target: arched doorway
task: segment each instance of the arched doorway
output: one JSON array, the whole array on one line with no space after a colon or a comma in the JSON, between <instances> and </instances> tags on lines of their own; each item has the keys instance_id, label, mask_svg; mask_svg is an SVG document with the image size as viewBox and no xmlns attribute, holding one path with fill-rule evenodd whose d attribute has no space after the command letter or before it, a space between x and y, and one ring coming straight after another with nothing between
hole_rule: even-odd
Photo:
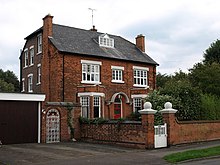
<instances>
[{"instance_id":1,"label":"arched doorway","mask_svg":"<svg viewBox=\"0 0 220 165\"><path fill-rule=\"evenodd\" d=\"M59 142L60 140L60 116L58 110L54 109L52 109L48 111L46 117L46 142L48 143Z\"/></svg>"},{"instance_id":2,"label":"arched doorway","mask_svg":"<svg viewBox=\"0 0 220 165\"><path fill-rule=\"evenodd\" d=\"M115 98L114 103L114 119L117 119L122 118L122 96L121 95L117 95Z\"/></svg>"}]
</instances>

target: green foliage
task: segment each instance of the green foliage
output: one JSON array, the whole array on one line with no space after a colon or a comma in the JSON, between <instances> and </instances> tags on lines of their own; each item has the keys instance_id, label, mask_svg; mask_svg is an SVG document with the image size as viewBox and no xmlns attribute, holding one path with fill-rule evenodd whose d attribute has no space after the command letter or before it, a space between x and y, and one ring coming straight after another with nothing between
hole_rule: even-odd
<instances>
[{"instance_id":1,"label":"green foliage","mask_svg":"<svg viewBox=\"0 0 220 165\"><path fill-rule=\"evenodd\" d=\"M177 115L179 120L198 120L200 119L200 115L201 95L201 91L196 88L192 87L192 86L188 79L184 79L176 81L175 80L167 82L165 86L161 91L162 94L166 94L173 97L177 99L180 103L177 108L178 110Z\"/></svg>"},{"instance_id":2,"label":"green foliage","mask_svg":"<svg viewBox=\"0 0 220 165\"><path fill-rule=\"evenodd\" d=\"M205 65L201 63L199 63L195 65L194 66L190 71L190 80L193 86L196 87L197 87L202 90L203 93L206 93L218 96L220 96L220 64L216 63L209 64Z\"/></svg>"},{"instance_id":3,"label":"green foliage","mask_svg":"<svg viewBox=\"0 0 220 165\"><path fill-rule=\"evenodd\" d=\"M0 78L0 92L13 92L14 90L14 88L13 84L5 82L5 81Z\"/></svg>"},{"instance_id":4,"label":"green foliage","mask_svg":"<svg viewBox=\"0 0 220 165\"><path fill-rule=\"evenodd\" d=\"M72 107L69 103L66 107L67 111L67 124L70 130L71 138L72 140L74 137L74 129L72 121L74 121L72 119L72 115L73 105Z\"/></svg>"},{"instance_id":5,"label":"green foliage","mask_svg":"<svg viewBox=\"0 0 220 165\"><path fill-rule=\"evenodd\" d=\"M201 110L201 119L206 120L220 120L220 98L216 97L215 95L205 94L203 96L202 94L202 98L201 101L202 99Z\"/></svg>"},{"instance_id":6,"label":"green foliage","mask_svg":"<svg viewBox=\"0 0 220 165\"><path fill-rule=\"evenodd\" d=\"M141 116L139 112L132 112L127 118L127 120L136 121L141 121Z\"/></svg>"},{"instance_id":7,"label":"green foliage","mask_svg":"<svg viewBox=\"0 0 220 165\"><path fill-rule=\"evenodd\" d=\"M107 122L109 121L103 118L87 119L89 118L80 117L79 120L80 123L83 124L103 124Z\"/></svg>"},{"instance_id":8,"label":"green foliage","mask_svg":"<svg viewBox=\"0 0 220 165\"><path fill-rule=\"evenodd\" d=\"M156 84L157 88L162 88L166 85L164 84L171 79L171 76L170 75L158 73L156 77Z\"/></svg>"},{"instance_id":9,"label":"green foliage","mask_svg":"<svg viewBox=\"0 0 220 165\"><path fill-rule=\"evenodd\" d=\"M10 70L4 72L1 68L0 71L0 92L19 92L20 90L19 83L18 79L12 71L8 71Z\"/></svg>"},{"instance_id":10,"label":"green foliage","mask_svg":"<svg viewBox=\"0 0 220 165\"><path fill-rule=\"evenodd\" d=\"M204 56L204 64L212 64L214 62L220 64L220 40L217 39L215 42L211 43L210 47L205 51Z\"/></svg>"},{"instance_id":11,"label":"green foliage","mask_svg":"<svg viewBox=\"0 0 220 165\"><path fill-rule=\"evenodd\" d=\"M160 91L156 91L156 90L152 92L151 92L145 100L147 102L151 102L152 106L152 109L160 111L159 110L165 109L164 108L164 104L167 102L171 102L173 104L173 108L178 108L180 105L180 101L171 96L165 94L161 94ZM157 112L155 115L155 125L158 125L163 124L162 116L161 113Z\"/></svg>"}]
</instances>

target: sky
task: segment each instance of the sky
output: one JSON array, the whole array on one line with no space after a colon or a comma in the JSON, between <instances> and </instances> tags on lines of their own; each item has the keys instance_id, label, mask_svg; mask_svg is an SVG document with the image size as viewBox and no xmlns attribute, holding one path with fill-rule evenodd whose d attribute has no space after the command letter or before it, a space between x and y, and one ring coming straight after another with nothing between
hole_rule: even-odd
<instances>
[{"instance_id":1,"label":"sky","mask_svg":"<svg viewBox=\"0 0 220 165\"><path fill-rule=\"evenodd\" d=\"M42 18L49 13L54 16L53 23L79 28L84 29L91 29L92 25L92 12L89 8L94 9L93 14L93 22L99 32L118 35L134 43L135 43L135 37L139 34L145 35L145 47L146 53L158 63L157 72L164 74L172 74L181 70L186 72L195 64L203 60L203 54L208 47L220 37L220 0L119 0L42 0L0 0L0 68L4 70L11 70L19 77L19 62L20 50L23 49L25 42L24 38L42 26L43 24Z\"/></svg>"}]
</instances>

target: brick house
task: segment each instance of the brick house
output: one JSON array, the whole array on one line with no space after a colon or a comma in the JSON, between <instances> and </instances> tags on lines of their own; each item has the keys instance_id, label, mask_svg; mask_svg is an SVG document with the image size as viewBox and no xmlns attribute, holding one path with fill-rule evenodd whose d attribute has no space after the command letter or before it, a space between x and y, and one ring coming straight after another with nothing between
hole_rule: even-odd
<instances>
[{"instance_id":1,"label":"brick house","mask_svg":"<svg viewBox=\"0 0 220 165\"><path fill-rule=\"evenodd\" d=\"M94 27L90 30L86 30L55 24L53 24L53 16L48 15L43 18L43 26L25 38L26 42L20 57L20 61L21 75L20 79L21 83L21 91L25 93L46 93L45 105L48 102L72 102L81 104L81 116L88 118L96 118L101 117L114 119L127 117L133 112L142 109L143 101L149 91L155 89L156 73L156 69L157 63L145 53L145 39L143 35L136 36L136 45L119 36L98 32ZM53 107L60 114L61 118L66 115L61 110ZM51 110L47 108L46 113ZM55 113L55 110L50 113ZM62 122L61 129L62 131Z\"/></svg>"}]
</instances>

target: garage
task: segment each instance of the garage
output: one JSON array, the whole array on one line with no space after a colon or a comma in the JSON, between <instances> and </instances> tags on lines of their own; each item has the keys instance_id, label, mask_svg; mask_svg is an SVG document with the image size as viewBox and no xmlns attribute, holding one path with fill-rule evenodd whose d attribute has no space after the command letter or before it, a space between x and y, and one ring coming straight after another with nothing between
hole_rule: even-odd
<instances>
[{"instance_id":1,"label":"garage","mask_svg":"<svg viewBox=\"0 0 220 165\"><path fill-rule=\"evenodd\" d=\"M3 144L7 144L30 143L40 143L41 117L41 102L45 100L45 95L37 94L27 94L7 93L0 93L0 140Z\"/></svg>"}]
</instances>

